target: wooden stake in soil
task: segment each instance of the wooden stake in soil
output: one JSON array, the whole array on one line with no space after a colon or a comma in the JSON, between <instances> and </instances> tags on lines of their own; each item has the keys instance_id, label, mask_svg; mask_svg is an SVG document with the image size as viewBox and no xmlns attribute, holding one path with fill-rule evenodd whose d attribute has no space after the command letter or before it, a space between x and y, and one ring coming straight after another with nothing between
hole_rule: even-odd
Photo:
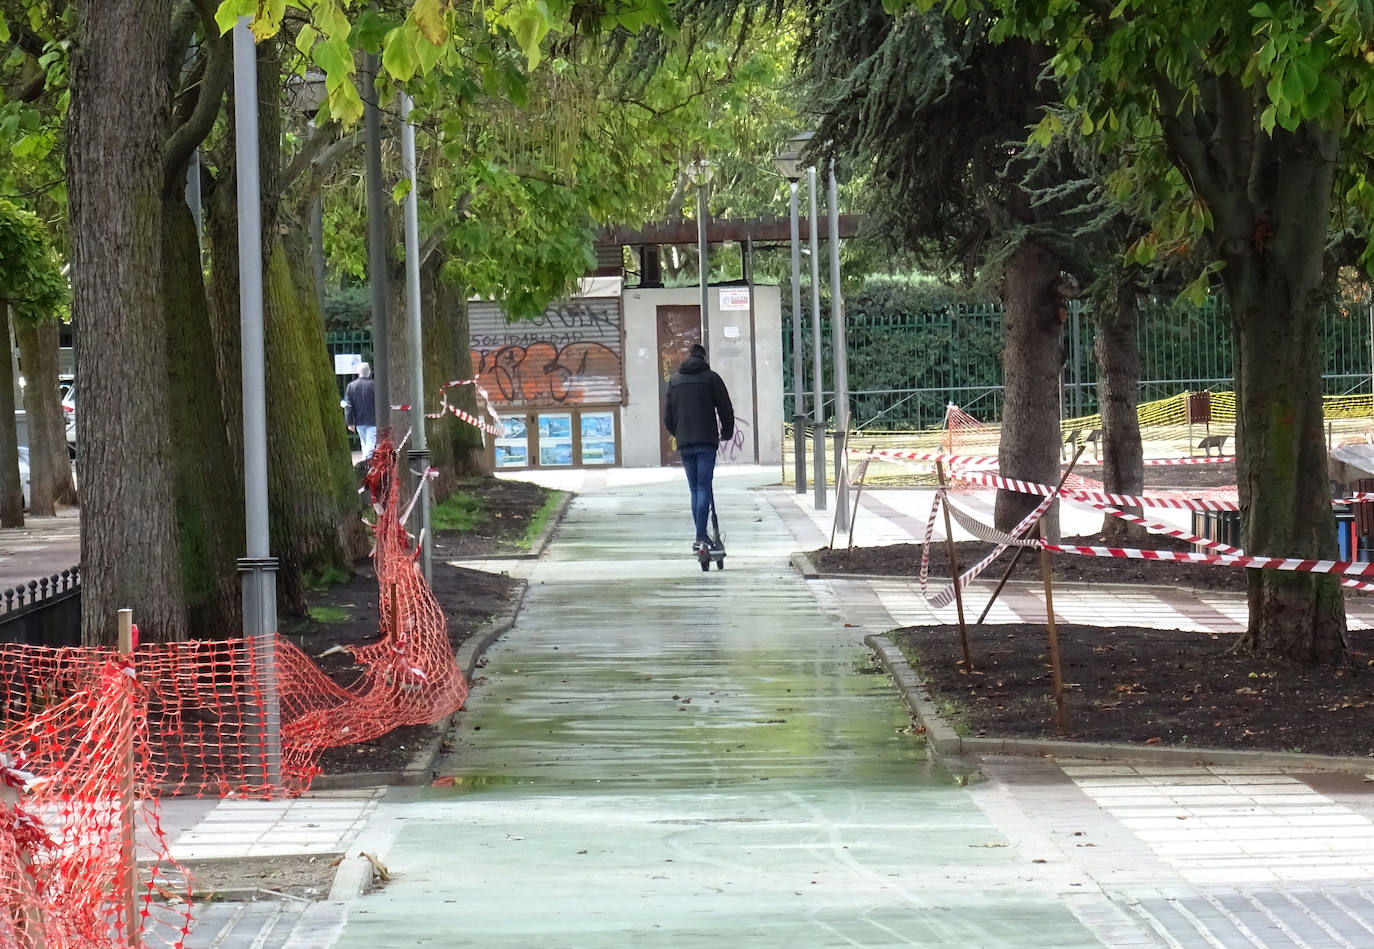
<instances>
[{"instance_id":1,"label":"wooden stake in soil","mask_svg":"<svg viewBox=\"0 0 1374 949\"><path fill-rule=\"evenodd\" d=\"M852 550L854 539L854 532L856 517L860 499L866 479L866 475L872 456L866 456L861 463L857 479L855 494L853 500L853 505L850 516L847 553Z\"/></svg>"},{"instance_id":2,"label":"wooden stake in soil","mask_svg":"<svg viewBox=\"0 0 1374 949\"><path fill-rule=\"evenodd\" d=\"M1046 600L1048 636L1053 688L1056 710L1055 720L1057 733L1062 737L1067 731L1067 724L1060 656L1053 602L1052 587L1052 574L1048 550L1042 547L1040 551L1041 569ZM1039 537L1046 539L1043 518L1039 523Z\"/></svg>"},{"instance_id":3,"label":"wooden stake in soil","mask_svg":"<svg viewBox=\"0 0 1374 949\"><path fill-rule=\"evenodd\" d=\"M393 627L393 635L399 640L401 634L399 614L397 608L397 594L396 585L393 581L389 588L390 594L390 609Z\"/></svg>"},{"instance_id":4,"label":"wooden stake in soil","mask_svg":"<svg viewBox=\"0 0 1374 949\"><path fill-rule=\"evenodd\" d=\"M967 675L974 672L959 582L961 572L952 533L951 521L948 504L944 502L944 493L946 482L942 461L937 460L936 464L939 483L942 494L941 499L946 535L947 555L953 579L954 591L961 642L964 670Z\"/></svg>"},{"instance_id":5,"label":"wooden stake in soil","mask_svg":"<svg viewBox=\"0 0 1374 949\"><path fill-rule=\"evenodd\" d=\"M1017 547L1012 559L1003 575L996 586L989 600L976 621L975 626L982 623L1010 578L1018 562L1025 547ZM1062 489L1073 469L1086 447L1086 443L1080 446L1060 479L1056 488L1056 494Z\"/></svg>"},{"instance_id":6,"label":"wooden stake in soil","mask_svg":"<svg viewBox=\"0 0 1374 949\"><path fill-rule=\"evenodd\" d=\"M842 438L838 452L837 466L844 470L836 475L837 493L842 479L848 480L848 460L847 447L848 431ZM834 543L840 511L837 503L835 514L832 520L832 528L829 545L830 549L834 550ZM850 514L850 534L852 539L853 513L851 509Z\"/></svg>"},{"instance_id":7,"label":"wooden stake in soil","mask_svg":"<svg viewBox=\"0 0 1374 949\"><path fill-rule=\"evenodd\" d=\"M123 896L127 944L132 949L140 947L139 916L137 912L138 872L135 837L134 750L133 722L134 710L126 703L120 710L119 719L121 740L127 743L123 749L118 787L121 819L121 863L127 874L124 885L128 891ZM133 640L132 610L122 609L117 612L118 649L123 661L133 665Z\"/></svg>"}]
</instances>

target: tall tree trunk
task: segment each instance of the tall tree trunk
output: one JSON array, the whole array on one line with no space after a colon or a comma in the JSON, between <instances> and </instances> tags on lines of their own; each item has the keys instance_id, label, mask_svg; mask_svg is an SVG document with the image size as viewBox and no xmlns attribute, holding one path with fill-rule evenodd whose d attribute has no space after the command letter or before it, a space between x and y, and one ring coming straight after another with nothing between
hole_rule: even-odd
<instances>
[{"instance_id":1,"label":"tall tree trunk","mask_svg":"<svg viewBox=\"0 0 1374 949\"><path fill-rule=\"evenodd\" d=\"M167 123L168 91L160 73L170 0L112 0L99 4L78 2L67 142L67 173L72 241L73 310L82 334L82 408L78 415L78 465L82 478L82 639L89 644L112 644L116 637L116 610L131 607L145 639L184 640L186 629L170 471L165 314L162 300L160 195L164 177L162 137Z\"/></svg>"},{"instance_id":2,"label":"tall tree trunk","mask_svg":"<svg viewBox=\"0 0 1374 949\"><path fill-rule=\"evenodd\" d=\"M205 367L216 365L195 220L179 191L165 193L162 214L169 387L175 498L188 629L195 638L225 638L240 633L242 625L242 601L236 559L244 547L242 464L231 452L217 384Z\"/></svg>"},{"instance_id":3,"label":"tall tree trunk","mask_svg":"<svg viewBox=\"0 0 1374 949\"><path fill-rule=\"evenodd\" d=\"M0 527L7 528L22 527L24 523L21 480L18 465L18 446L15 413L13 357L10 340L10 308L6 305L0 305L0 431L6 434L0 440Z\"/></svg>"},{"instance_id":4,"label":"tall tree trunk","mask_svg":"<svg viewBox=\"0 0 1374 949\"><path fill-rule=\"evenodd\" d=\"M322 337L322 318L307 321L300 314L314 312L313 293L303 299L294 280L280 234L269 232L264 236L269 258L264 280L267 365L267 402L272 420L268 429L269 483L273 552L279 559L279 591L284 611L304 615L308 577L332 571L350 571L353 557L339 539L345 513L340 506L335 471L329 448L332 440L337 448L340 421L336 410L327 421L320 405L319 371L326 354Z\"/></svg>"},{"instance_id":5,"label":"tall tree trunk","mask_svg":"<svg viewBox=\"0 0 1374 949\"><path fill-rule=\"evenodd\" d=\"M283 240L288 266L294 282L299 304L296 317L304 334L306 362L300 388L308 393L317 426L324 436L324 453L319 463L328 476L340 567L348 571L357 559L366 555L372 540L361 520L363 507L352 462L347 430L339 401L336 377L327 347L324 313L319 301L308 231L292 221ZM324 560L332 564L335 555L329 553Z\"/></svg>"},{"instance_id":6,"label":"tall tree trunk","mask_svg":"<svg viewBox=\"0 0 1374 949\"><path fill-rule=\"evenodd\" d=\"M1137 286L1125 274L1115 273L1109 280L1107 287L1094 304L1097 323L1094 350L1099 369L1099 390L1102 436L1103 481L1106 492L1131 495L1144 493L1143 450L1137 409L1139 390L1139 355L1136 336L1137 314ZM1144 542L1150 534L1143 528L1110 515L1104 515L1103 536L1113 546L1135 546ZM1139 509L1133 507L1126 512L1140 514Z\"/></svg>"},{"instance_id":7,"label":"tall tree trunk","mask_svg":"<svg viewBox=\"0 0 1374 949\"><path fill-rule=\"evenodd\" d=\"M30 485L29 514L34 517L55 515L57 505L75 503L75 489L66 434L65 413L61 406L58 373L59 321L50 319L37 324L24 320L17 321L14 328L26 379L25 402L30 451Z\"/></svg>"},{"instance_id":8,"label":"tall tree trunk","mask_svg":"<svg viewBox=\"0 0 1374 949\"><path fill-rule=\"evenodd\" d=\"M1004 264L1002 295L1005 310L1003 359L1005 394L998 464L1004 477L1054 486L1060 469L1059 406L1058 386L1063 358L1062 325L1060 318L1059 264L1054 255L1031 241L1023 241ZM1039 503L1040 497L998 490L995 507L995 525L1002 530L1010 529ZM1045 518L1046 536L1058 539L1057 504L1051 507Z\"/></svg>"},{"instance_id":9,"label":"tall tree trunk","mask_svg":"<svg viewBox=\"0 0 1374 949\"><path fill-rule=\"evenodd\" d=\"M427 411L438 411L438 390L445 382L473 378L467 305L463 290L443 284L441 273L447 256L437 250L425 262L421 274ZM427 430L432 466L440 472L434 486L435 501L441 501L457 490L459 482L481 473L485 441L481 431L451 415L428 421ZM447 389L447 402L474 415L479 414L474 386L461 386Z\"/></svg>"},{"instance_id":10,"label":"tall tree trunk","mask_svg":"<svg viewBox=\"0 0 1374 949\"><path fill-rule=\"evenodd\" d=\"M1236 336L1237 427L1237 471L1246 553L1268 556L1337 559L1337 537L1329 495L1321 384L1322 349L1319 335L1323 252L1330 215L1330 197L1338 147L1336 133L1323 131L1311 123L1294 134L1277 132L1268 152L1270 164L1251 173L1254 180L1269 185L1268 193L1255 196L1241 208L1223 205L1216 217L1218 247L1227 266L1220 272L1230 300ZM1339 663L1346 655L1346 615L1337 576L1327 574L1250 570L1248 578L1249 624L1243 645L1257 653L1325 663Z\"/></svg>"}]
</instances>

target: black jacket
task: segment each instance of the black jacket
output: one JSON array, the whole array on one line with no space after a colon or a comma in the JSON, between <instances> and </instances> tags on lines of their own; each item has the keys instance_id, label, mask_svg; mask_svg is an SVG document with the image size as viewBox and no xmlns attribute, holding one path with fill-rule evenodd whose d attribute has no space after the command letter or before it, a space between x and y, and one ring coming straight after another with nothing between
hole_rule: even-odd
<instances>
[{"instance_id":1,"label":"black jacket","mask_svg":"<svg viewBox=\"0 0 1374 949\"><path fill-rule=\"evenodd\" d=\"M721 377L711 369L704 358L693 356L684 361L677 372L670 377L665 403L664 424L669 433L675 436L678 448L705 445L715 448L719 443L733 438L735 417L729 394Z\"/></svg>"},{"instance_id":2,"label":"black jacket","mask_svg":"<svg viewBox=\"0 0 1374 949\"><path fill-rule=\"evenodd\" d=\"M354 426L376 426L375 398L374 393L375 383L372 377L358 377L348 384L345 391L346 410L345 415L346 424Z\"/></svg>"}]
</instances>

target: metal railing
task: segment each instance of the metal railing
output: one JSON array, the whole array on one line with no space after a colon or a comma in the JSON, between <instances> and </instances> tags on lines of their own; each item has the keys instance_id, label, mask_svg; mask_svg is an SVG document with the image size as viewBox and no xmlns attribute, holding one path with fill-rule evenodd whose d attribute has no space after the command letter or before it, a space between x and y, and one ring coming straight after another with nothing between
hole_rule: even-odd
<instances>
[{"instance_id":1,"label":"metal railing","mask_svg":"<svg viewBox=\"0 0 1374 949\"><path fill-rule=\"evenodd\" d=\"M57 574L33 579L0 592L0 642L53 646L80 645L80 567L74 566Z\"/></svg>"},{"instance_id":2,"label":"metal railing","mask_svg":"<svg viewBox=\"0 0 1374 949\"><path fill-rule=\"evenodd\" d=\"M855 430L919 430L940 426L947 404L952 402L984 421L999 421L1004 398L1001 358L1003 307L994 302L975 305L953 305L918 314L854 314L846 320L851 392L850 409ZM1182 307L1170 301L1146 301L1137 312L1141 402L1162 398L1187 390L1232 388L1234 359L1230 317L1224 301L1212 297L1197 307ZM1374 363L1371 350L1372 303L1358 300L1333 304L1322 309L1321 326L1324 395L1369 394ZM1069 307L1064 329L1065 361L1062 376L1063 417L1080 417L1098 411L1098 367L1093 355L1095 324L1090 313L1076 302ZM829 377L831 325L825 318L821 334L829 422L833 417L833 388ZM790 359L783 359L785 404L790 404L792 385ZM811 365L812 336L809 332L802 337L803 365ZM791 353L791 322L783 317L783 353ZM805 402L810 408L810 378Z\"/></svg>"}]
</instances>

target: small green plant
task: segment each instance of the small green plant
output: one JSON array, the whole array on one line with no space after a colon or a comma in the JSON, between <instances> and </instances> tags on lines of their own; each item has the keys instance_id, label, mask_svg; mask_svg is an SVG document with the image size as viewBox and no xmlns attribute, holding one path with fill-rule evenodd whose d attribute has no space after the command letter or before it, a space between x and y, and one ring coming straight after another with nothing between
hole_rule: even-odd
<instances>
[{"instance_id":1,"label":"small green plant","mask_svg":"<svg viewBox=\"0 0 1374 949\"><path fill-rule=\"evenodd\" d=\"M517 543L517 547L523 550L529 550L542 533L549 519L564 496L564 492L558 491L552 491L545 499L543 503L531 518L524 535Z\"/></svg>"},{"instance_id":2,"label":"small green plant","mask_svg":"<svg viewBox=\"0 0 1374 949\"><path fill-rule=\"evenodd\" d=\"M446 499L431 510L431 526L433 530L467 532L473 530L485 520L487 516L481 511L482 504L481 499L469 492L457 492Z\"/></svg>"},{"instance_id":3,"label":"small green plant","mask_svg":"<svg viewBox=\"0 0 1374 949\"><path fill-rule=\"evenodd\" d=\"M351 618L351 614L346 610L340 607L330 606L312 606L308 608L309 617L316 622L323 623L340 623L345 622Z\"/></svg>"},{"instance_id":4,"label":"small green plant","mask_svg":"<svg viewBox=\"0 0 1374 949\"><path fill-rule=\"evenodd\" d=\"M972 730L966 719L963 708L956 702L952 700L945 700L940 703L939 712L940 716L953 730L958 737L968 737L972 734Z\"/></svg>"},{"instance_id":5,"label":"small green plant","mask_svg":"<svg viewBox=\"0 0 1374 949\"><path fill-rule=\"evenodd\" d=\"M318 592L348 583L351 577L347 570L334 566L328 566L316 571L306 571L304 578L307 589Z\"/></svg>"}]
</instances>

